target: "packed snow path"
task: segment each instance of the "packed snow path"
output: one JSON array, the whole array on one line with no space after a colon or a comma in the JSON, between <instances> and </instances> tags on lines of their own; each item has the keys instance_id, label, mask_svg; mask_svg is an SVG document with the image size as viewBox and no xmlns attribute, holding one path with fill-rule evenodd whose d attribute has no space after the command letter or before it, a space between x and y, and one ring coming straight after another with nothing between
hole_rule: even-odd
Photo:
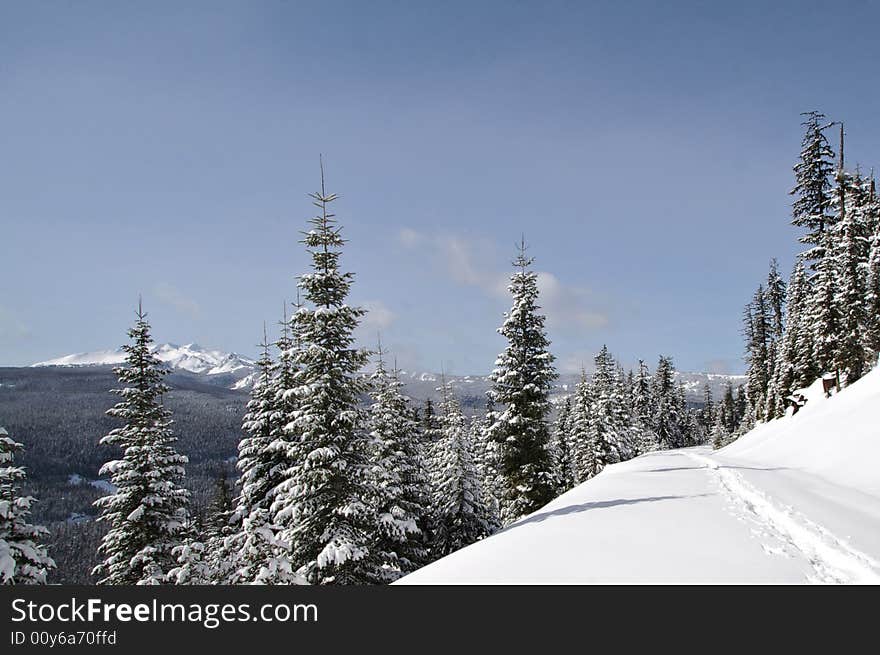
<instances>
[{"instance_id":1,"label":"packed snow path","mask_svg":"<svg viewBox=\"0 0 880 655\"><path fill-rule=\"evenodd\" d=\"M841 539L793 509L772 498L746 481L741 474L706 456L695 451L684 451L694 460L705 465L715 476L724 493L744 518L754 520L759 529L760 535L774 538L783 544L790 555L805 558L816 572L812 581L822 583L859 583L880 584L880 563L871 557L851 547Z\"/></svg>"}]
</instances>

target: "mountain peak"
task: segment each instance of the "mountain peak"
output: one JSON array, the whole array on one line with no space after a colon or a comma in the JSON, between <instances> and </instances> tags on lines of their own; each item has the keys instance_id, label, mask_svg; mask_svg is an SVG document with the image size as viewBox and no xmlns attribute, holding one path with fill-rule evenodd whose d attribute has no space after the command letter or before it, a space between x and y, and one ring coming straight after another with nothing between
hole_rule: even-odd
<instances>
[{"instance_id":1,"label":"mountain peak","mask_svg":"<svg viewBox=\"0 0 880 655\"><path fill-rule=\"evenodd\" d=\"M163 362L173 369L184 370L205 375L238 374L248 375L254 370L254 363L252 359L233 353L205 349L193 342L182 346L172 343L164 343L153 346L152 352ZM73 354L33 364L32 367L60 366L64 367L117 365L123 363L127 354L120 348L116 349Z\"/></svg>"}]
</instances>

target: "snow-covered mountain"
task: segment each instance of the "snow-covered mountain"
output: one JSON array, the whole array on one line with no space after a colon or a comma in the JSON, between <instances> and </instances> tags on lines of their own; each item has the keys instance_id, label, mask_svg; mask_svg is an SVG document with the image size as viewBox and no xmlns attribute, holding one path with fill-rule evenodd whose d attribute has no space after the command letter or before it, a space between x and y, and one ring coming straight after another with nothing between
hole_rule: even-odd
<instances>
[{"instance_id":1,"label":"snow-covered mountain","mask_svg":"<svg viewBox=\"0 0 880 655\"><path fill-rule=\"evenodd\" d=\"M437 561L401 579L397 584L736 583L880 583L880 476L877 471L880 444L880 366L842 392L826 399L820 379L804 392L807 403L797 414L764 423L718 452L702 447L650 453L611 467L500 532Z\"/></svg>"},{"instance_id":2,"label":"snow-covered mountain","mask_svg":"<svg viewBox=\"0 0 880 655\"><path fill-rule=\"evenodd\" d=\"M209 376L216 376L215 380L235 390L249 391L256 379L255 362L250 358L234 353L206 349L192 343L181 346L169 343L156 346L154 350L159 358L173 369ZM684 372L676 372L676 379L684 385L688 400L694 402L702 402L704 385L708 384L715 399L720 397L728 380L735 387L745 382L745 376ZM58 366L66 367L118 365L124 361L125 353L120 349L72 354L33 364L34 367ZM483 407L486 392L491 383L488 375L446 375L445 380L464 398L466 405ZM400 371L408 396L420 400L427 398L438 400L440 395L438 390L442 377L440 373L412 371ZM563 374L556 381L554 395L560 396L572 392L579 379L579 375Z\"/></svg>"},{"instance_id":3,"label":"snow-covered mountain","mask_svg":"<svg viewBox=\"0 0 880 655\"><path fill-rule=\"evenodd\" d=\"M254 371L254 361L239 354L207 349L193 343L180 346L172 343L156 345L153 350L157 357L171 368L212 376L226 374L247 376ZM33 364L34 367L57 366L91 366L116 365L123 362L126 355L124 351L120 349L73 354Z\"/></svg>"}]
</instances>

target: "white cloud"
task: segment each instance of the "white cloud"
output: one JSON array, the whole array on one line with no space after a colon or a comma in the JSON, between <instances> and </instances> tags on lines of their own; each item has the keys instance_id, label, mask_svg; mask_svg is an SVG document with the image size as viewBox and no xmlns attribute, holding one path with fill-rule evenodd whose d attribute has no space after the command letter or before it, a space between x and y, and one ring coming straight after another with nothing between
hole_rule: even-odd
<instances>
[{"instance_id":1,"label":"white cloud","mask_svg":"<svg viewBox=\"0 0 880 655\"><path fill-rule=\"evenodd\" d=\"M369 300L362 303L362 307L367 310L367 314L362 319L360 326L366 330L370 330L374 332L386 329L395 321L396 315L382 302L378 300Z\"/></svg>"},{"instance_id":2,"label":"white cloud","mask_svg":"<svg viewBox=\"0 0 880 655\"><path fill-rule=\"evenodd\" d=\"M193 319L199 318L201 314L201 309L197 303L183 294L179 289L167 283L162 282L154 286L153 293L159 301L173 308L180 313Z\"/></svg>"},{"instance_id":3,"label":"white cloud","mask_svg":"<svg viewBox=\"0 0 880 655\"><path fill-rule=\"evenodd\" d=\"M600 311L589 308L589 294L585 289L563 285L554 274L540 270L538 277L539 302L545 311L549 327L558 328L574 327L584 329L595 329L607 326L609 320L607 314Z\"/></svg>"},{"instance_id":4,"label":"white cloud","mask_svg":"<svg viewBox=\"0 0 880 655\"><path fill-rule=\"evenodd\" d=\"M492 244L484 241L472 240L454 235L427 235L404 227L399 234L399 240L408 248L424 247L430 251L445 267L451 278L460 284L479 288L491 298L508 299L509 270L501 272L489 270L482 264L494 250ZM539 302L546 313L548 327L557 330L587 330L605 327L609 321L607 314L593 307L587 290L562 283L555 274L545 271L538 271Z\"/></svg>"}]
</instances>

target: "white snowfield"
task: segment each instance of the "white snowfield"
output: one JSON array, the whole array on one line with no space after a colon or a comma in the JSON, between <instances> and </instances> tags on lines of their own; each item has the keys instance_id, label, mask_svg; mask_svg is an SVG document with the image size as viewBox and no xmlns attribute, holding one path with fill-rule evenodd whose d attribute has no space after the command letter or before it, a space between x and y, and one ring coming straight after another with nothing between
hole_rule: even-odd
<instances>
[{"instance_id":1,"label":"white snowfield","mask_svg":"<svg viewBox=\"0 0 880 655\"><path fill-rule=\"evenodd\" d=\"M806 391L808 402L798 414L764 424L718 452L705 447L651 453L611 467L496 535L461 550L401 579L398 584L742 583L880 583L880 367L829 400L823 397L820 380Z\"/></svg>"}]
</instances>

